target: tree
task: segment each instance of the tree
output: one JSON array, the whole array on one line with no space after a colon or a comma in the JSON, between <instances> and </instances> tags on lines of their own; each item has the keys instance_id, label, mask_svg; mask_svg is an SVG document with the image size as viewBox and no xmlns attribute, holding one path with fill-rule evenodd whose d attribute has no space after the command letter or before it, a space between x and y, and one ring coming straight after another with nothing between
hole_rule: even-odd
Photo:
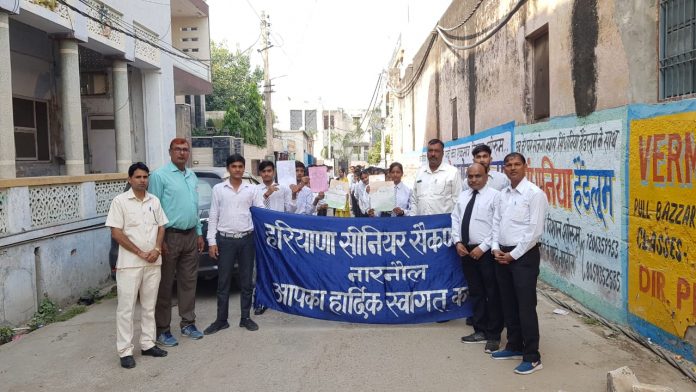
<instances>
[{"instance_id":1,"label":"tree","mask_svg":"<svg viewBox=\"0 0 696 392\"><path fill-rule=\"evenodd\" d=\"M224 42L220 43L211 42L211 70L213 89L213 93L206 97L206 107L210 110L226 110L222 127L230 130L233 134L237 133L241 135L246 143L262 146L266 145L264 108L262 97L258 89L263 78L263 73L258 67L252 71L249 56L241 52L231 53Z\"/></svg>"},{"instance_id":2,"label":"tree","mask_svg":"<svg viewBox=\"0 0 696 392\"><path fill-rule=\"evenodd\" d=\"M380 162L381 158L381 140L378 139L371 147L369 151L368 152L368 163L374 165L378 164Z\"/></svg>"}]
</instances>

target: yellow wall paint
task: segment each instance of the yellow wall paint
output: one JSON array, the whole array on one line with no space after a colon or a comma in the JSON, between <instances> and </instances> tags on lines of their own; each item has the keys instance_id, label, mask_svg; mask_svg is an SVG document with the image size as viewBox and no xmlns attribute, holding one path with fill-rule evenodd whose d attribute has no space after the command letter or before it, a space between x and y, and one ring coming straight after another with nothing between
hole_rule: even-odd
<instances>
[{"instance_id":1,"label":"yellow wall paint","mask_svg":"<svg viewBox=\"0 0 696 392\"><path fill-rule=\"evenodd\" d=\"M631 121L630 127L629 190L628 210L629 222L628 308L630 312L683 339L687 328L696 324L696 229L694 225L696 218L696 111Z\"/></svg>"}]
</instances>

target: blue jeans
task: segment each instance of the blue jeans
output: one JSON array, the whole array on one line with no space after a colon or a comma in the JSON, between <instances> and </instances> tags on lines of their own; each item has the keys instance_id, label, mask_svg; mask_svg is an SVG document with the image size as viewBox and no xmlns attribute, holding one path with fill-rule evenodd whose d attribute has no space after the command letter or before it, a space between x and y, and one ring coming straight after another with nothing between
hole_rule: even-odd
<instances>
[{"instance_id":1,"label":"blue jeans","mask_svg":"<svg viewBox=\"0 0 696 392\"><path fill-rule=\"evenodd\" d=\"M238 280L241 291L240 296L241 317L246 318L250 317L250 310L252 305L252 301L254 286L253 276L255 257L255 247L253 233L242 238L236 239L223 237L218 234L216 238L219 252L218 263L217 311L217 321L227 321L229 310L229 301L230 287L235 261L239 264Z\"/></svg>"}]
</instances>

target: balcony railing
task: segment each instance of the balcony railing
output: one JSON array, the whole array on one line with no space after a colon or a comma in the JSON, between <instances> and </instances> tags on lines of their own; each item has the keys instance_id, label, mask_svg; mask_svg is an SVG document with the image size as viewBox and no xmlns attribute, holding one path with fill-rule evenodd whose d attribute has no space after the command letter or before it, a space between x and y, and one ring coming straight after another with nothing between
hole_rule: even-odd
<instances>
[{"instance_id":1,"label":"balcony railing","mask_svg":"<svg viewBox=\"0 0 696 392\"><path fill-rule=\"evenodd\" d=\"M94 218L103 218L108 212L111 202L116 195L123 192L126 182L126 174L99 174L97 175L24 178L0 180L0 237L29 233L43 229L89 220L94 224Z\"/></svg>"},{"instance_id":2,"label":"balcony railing","mask_svg":"<svg viewBox=\"0 0 696 392\"><path fill-rule=\"evenodd\" d=\"M72 26L69 13L69 8L65 5L61 3L57 0L24 0L23 8L32 12L31 5L35 5L52 12L62 20L60 23L68 26Z\"/></svg>"},{"instance_id":3,"label":"balcony railing","mask_svg":"<svg viewBox=\"0 0 696 392\"><path fill-rule=\"evenodd\" d=\"M112 8L97 0L80 0L86 5L87 13L92 17L87 19L87 29L91 36L117 49L124 50L125 47L124 34L112 28L112 26L122 25L122 14Z\"/></svg>"},{"instance_id":4,"label":"balcony railing","mask_svg":"<svg viewBox=\"0 0 696 392\"><path fill-rule=\"evenodd\" d=\"M154 32L137 23L134 23L135 35L139 38L135 40L135 56L148 63L154 66L159 66L160 62L160 50L154 46L142 41L143 40L154 43L157 43L158 39L158 35Z\"/></svg>"}]
</instances>

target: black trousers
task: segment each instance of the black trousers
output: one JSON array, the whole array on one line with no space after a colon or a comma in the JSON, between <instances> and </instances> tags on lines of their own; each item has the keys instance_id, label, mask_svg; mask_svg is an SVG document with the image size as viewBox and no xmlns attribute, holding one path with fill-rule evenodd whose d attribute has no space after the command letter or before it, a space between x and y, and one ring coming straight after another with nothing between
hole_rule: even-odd
<instances>
[{"instance_id":1,"label":"black trousers","mask_svg":"<svg viewBox=\"0 0 696 392\"><path fill-rule=\"evenodd\" d=\"M250 317L254 287L255 244L254 243L253 234L248 235L239 239L228 238L217 235L216 239L219 251L218 262L217 310L217 321L227 321L229 310L229 299L231 282L235 261L237 261L239 267L238 280L241 291L240 298L241 317L246 318Z\"/></svg>"},{"instance_id":2,"label":"black trousers","mask_svg":"<svg viewBox=\"0 0 696 392\"><path fill-rule=\"evenodd\" d=\"M503 313L495 270L495 262L489 250L483 254L479 260L475 260L468 256L462 257L462 264L464 273L468 283L469 291L469 295L473 302L473 312L472 319L475 332L483 332L488 340L500 340L501 334L504 327ZM467 249L474 248L467 246Z\"/></svg>"},{"instance_id":3,"label":"black trousers","mask_svg":"<svg viewBox=\"0 0 696 392\"><path fill-rule=\"evenodd\" d=\"M536 292L537 279L539 274L540 258L539 247L535 246L521 257L506 265L495 263L496 276L500 292L505 324L507 331L507 350L519 351L523 352L523 360L529 362L535 362L540 360L539 345L539 331L538 318L536 310L537 301ZM501 247L501 251L508 251L513 248Z\"/></svg>"}]
</instances>

